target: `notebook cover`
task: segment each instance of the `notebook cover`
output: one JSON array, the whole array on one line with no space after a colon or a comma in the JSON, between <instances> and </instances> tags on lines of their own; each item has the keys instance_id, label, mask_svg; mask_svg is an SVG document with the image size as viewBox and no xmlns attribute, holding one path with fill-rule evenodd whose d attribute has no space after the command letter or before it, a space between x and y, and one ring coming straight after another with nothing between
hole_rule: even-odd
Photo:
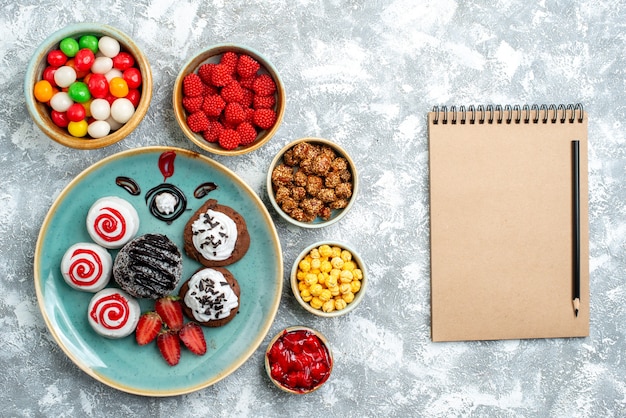
<instances>
[{"instance_id":1,"label":"notebook cover","mask_svg":"<svg viewBox=\"0 0 626 418\"><path fill-rule=\"evenodd\" d=\"M448 113L448 123L443 124L440 116L431 111L428 116L430 173L431 266L431 337L433 341L482 340L571 337L586 337L589 332L589 268L587 126L587 114L582 112L583 122L555 121L522 123L451 123L453 113ZM580 140L581 292L579 315L575 315L572 302L573 290L573 233L572 140ZM432 123L437 116L440 123Z\"/></svg>"}]
</instances>

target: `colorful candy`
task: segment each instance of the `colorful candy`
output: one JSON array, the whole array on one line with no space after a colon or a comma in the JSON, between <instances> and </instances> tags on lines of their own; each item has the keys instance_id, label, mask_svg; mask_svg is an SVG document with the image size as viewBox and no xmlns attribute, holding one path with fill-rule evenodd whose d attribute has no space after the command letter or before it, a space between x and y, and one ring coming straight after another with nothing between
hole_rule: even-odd
<instances>
[{"instance_id":1,"label":"colorful candy","mask_svg":"<svg viewBox=\"0 0 626 418\"><path fill-rule=\"evenodd\" d=\"M118 129L133 116L141 98L142 75L132 54L121 50L120 42L109 36L83 35L76 39L68 37L62 40L57 48L50 51L46 57L47 65L42 72L42 79L33 86L33 93L37 101L49 105L51 121L59 127L67 129L69 134L78 138L88 136L92 138L101 138Z\"/></svg>"}]
</instances>

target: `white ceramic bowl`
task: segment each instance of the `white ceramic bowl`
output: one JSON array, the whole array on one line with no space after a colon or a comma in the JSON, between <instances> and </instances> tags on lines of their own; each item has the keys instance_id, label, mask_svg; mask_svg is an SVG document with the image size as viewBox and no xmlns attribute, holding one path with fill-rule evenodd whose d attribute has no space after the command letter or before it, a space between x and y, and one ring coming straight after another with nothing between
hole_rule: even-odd
<instances>
[{"instance_id":1,"label":"white ceramic bowl","mask_svg":"<svg viewBox=\"0 0 626 418\"><path fill-rule=\"evenodd\" d=\"M307 311L317 316L329 318L344 315L352 311L360 304L364 297L368 283L368 276L364 262L355 249L349 245L341 242L331 241L319 241L308 246L298 255L292 267L290 278L291 288L294 296L299 304ZM314 249L319 249L322 245L327 245L332 248L337 247L342 250L347 250L351 255L351 259L361 272L360 287L357 292L352 292L354 298L342 309L334 309L331 311L326 311L322 308L313 307L311 301L305 301L301 293L300 286L301 281L298 275L301 261ZM329 287L325 284L321 289L326 289ZM322 254L322 261L326 258ZM343 283L339 280L339 286ZM322 302L326 301L322 297Z\"/></svg>"},{"instance_id":2,"label":"white ceramic bowl","mask_svg":"<svg viewBox=\"0 0 626 418\"><path fill-rule=\"evenodd\" d=\"M310 137L306 137L293 141L282 148L274 158L269 167L266 180L266 186L269 199L276 211L283 219L292 224L305 228L320 228L334 224L346 215L355 202L359 186L358 175L356 167L353 161L346 151L337 144L326 139ZM328 219L318 216L314 219L310 221L296 219L284 210L284 206L279 201L275 188L276 184L273 180L273 173L276 167L284 163L284 154L289 150L302 143L307 143L316 146L329 147L333 150L337 157L342 157L347 162L347 168L350 173L351 177L349 181L352 185L352 190L351 195L346 206L340 209L332 209ZM294 166L293 171L299 170ZM308 194L307 197L313 197Z\"/></svg>"}]
</instances>

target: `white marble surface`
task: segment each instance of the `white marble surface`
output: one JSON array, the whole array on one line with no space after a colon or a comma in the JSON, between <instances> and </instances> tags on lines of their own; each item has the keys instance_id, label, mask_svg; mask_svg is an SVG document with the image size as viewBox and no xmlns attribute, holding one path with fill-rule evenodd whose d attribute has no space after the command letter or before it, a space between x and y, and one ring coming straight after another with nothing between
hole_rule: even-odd
<instances>
[{"instance_id":1,"label":"white marble surface","mask_svg":"<svg viewBox=\"0 0 626 418\"><path fill-rule=\"evenodd\" d=\"M206 0L68 1L0 0L0 117L0 323L2 330L0 402L3 416L379 416L614 417L626 415L626 273L626 153L624 149L625 92L626 4L612 1L474 1L348 0L242 1ZM281 305L270 335L289 325L306 324L322 330L332 343L337 364L332 377L322 389L303 398L276 391L264 374L260 349L239 370L213 386L188 395L169 398L150 398L130 395L101 384L78 369L57 346L43 322L33 286L33 252L42 220L56 196L82 170L104 157L124 149L149 145L171 145L198 150L184 138L174 119L171 104L172 87L180 66L195 50L220 42L244 43L264 53L281 72L289 101L284 121L275 138L265 147L244 157L214 157L240 175L269 205L262 186L270 159L287 141L304 136L326 137L343 145L352 154L361 174L362 189L351 215L332 227L315 231L291 228L274 216L283 246L285 266L289 266L301 248L322 238L343 239L360 249L371 274L371 285L365 302L351 315L330 321L313 318L296 305L285 283ZM567 103L582 102L589 113L590 169L591 332L589 338L435 344L430 341L428 164L426 114L434 104ZM24 73L31 53L52 31L79 21L108 23L131 35L151 60L155 95L145 120L128 139L99 151L72 151L48 140L29 119L22 94Z\"/></svg>"}]
</instances>

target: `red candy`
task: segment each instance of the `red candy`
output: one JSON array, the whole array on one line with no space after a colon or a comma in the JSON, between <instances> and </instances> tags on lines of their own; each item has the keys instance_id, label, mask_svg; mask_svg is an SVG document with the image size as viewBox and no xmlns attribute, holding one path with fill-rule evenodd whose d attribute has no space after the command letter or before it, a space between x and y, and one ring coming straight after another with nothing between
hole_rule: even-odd
<instances>
[{"instance_id":1,"label":"red candy","mask_svg":"<svg viewBox=\"0 0 626 418\"><path fill-rule=\"evenodd\" d=\"M109 87L108 82L104 74L92 73L87 81L88 88L91 94L95 98L105 98L109 92Z\"/></svg>"},{"instance_id":2,"label":"red candy","mask_svg":"<svg viewBox=\"0 0 626 418\"><path fill-rule=\"evenodd\" d=\"M119 69L120 71L124 71L134 66L135 61L131 54L124 52L119 52L116 56L112 58L113 63L113 67Z\"/></svg>"},{"instance_id":3,"label":"red candy","mask_svg":"<svg viewBox=\"0 0 626 418\"><path fill-rule=\"evenodd\" d=\"M127 84L130 89L137 89L141 85L142 81L141 72L136 67L132 67L123 71L123 77Z\"/></svg>"},{"instance_id":4,"label":"red candy","mask_svg":"<svg viewBox=\"0 0 626 418\"><path fill-rule=\"evenodd\" d=\"M59 67L65 64L68 59L68 58L61 50L57 49L57 50L50 51L47 56L47 61L50 66L57 67Z\"/></svg>"},{"instance_id":5,"label":"red candy","mask_svg":"<svg viewBox=\"0 0 626 418\"><path fill-rule=\"evenodd\" d=\"M48 81L53 86L57 85L56 84L54 79L54 75L55 71L60 67L53 66L49 66L44 69L42 76L43 79Z\"/></svg>"},{"instance_id":6,"label":"red candy","mask_svg":"<svg viewBox=\"0 0 626 418\"><path fill-rule=\"evenodd\" d=\"M138 105L141 97L141 92L137 89L130 89L126 97L129 101L130 100L134 107L137 108Z\"/></svg>"},{"instance_id":7,"label":"red candy","mask_svg":"<svg viewBox=\"0 0 626 418\"><path fill-rule=\"evenodd\" d=\"M53 110L51 112L51 118L54 124L61 128L65 128L69 125L69 120L66 112L60 112Z\"/></svg>"},{"instance_id":8,"label":"red candy","mask_svg":"<svg viewBox=\"0 0 626 418\"><path fill-rule=\"evenodd\" d=\"M95 60L95 55L91 50L87 48L82 48L84 49L79 50L74 58L75 64L75 68L78 72L82 72L89 71L92 65Z\"/></svg>"},{"instance_id":9,"label":"red candy","mask_svg":"<svg viewBox=\"0 0 626 418\"><path fill-rule=\"evenodd\" d=\"M69 121L78 122L86 118L86 112L85 108L82 104L78 103L73 103L67 111L67 117Z\"/></svg>"}]
</instances>

